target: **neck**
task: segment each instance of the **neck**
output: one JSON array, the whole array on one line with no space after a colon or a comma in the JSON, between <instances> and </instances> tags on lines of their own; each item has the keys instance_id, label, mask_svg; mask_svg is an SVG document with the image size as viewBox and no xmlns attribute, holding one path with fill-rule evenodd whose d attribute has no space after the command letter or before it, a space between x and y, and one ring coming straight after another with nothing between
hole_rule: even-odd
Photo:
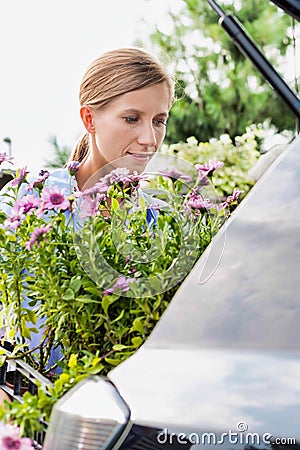
<instances>
[{"instance_id":1,"label":"neck","mask_svg":"<svg viewBox=\"0 0 300 450\"><path fill-rule=\"evenodd\" d=\"M89 151L81 163L79 170L76 175L76 179L79 190L85 189L95 184L99 179L102 175L102 173L98 175L98 171L108 163L102 156L98 149L95 151Z\"/></svg>"}]
</instances>

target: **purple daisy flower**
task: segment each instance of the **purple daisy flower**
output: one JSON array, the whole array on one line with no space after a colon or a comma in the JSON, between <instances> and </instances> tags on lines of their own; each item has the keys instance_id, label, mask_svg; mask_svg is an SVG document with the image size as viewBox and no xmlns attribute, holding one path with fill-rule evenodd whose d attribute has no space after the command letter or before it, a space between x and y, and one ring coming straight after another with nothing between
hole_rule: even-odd
<instances>
[{"instance_id":1,"label":"purple daisy flower","mask_svg":"<svg viewBox=\"0 0 300 450\"><path fill-rule=\"evenodd\" d=\"M33 190L34 188L41 189L43 188L45 181L50 175L50 172L46 170L41 170L39 173L39 177L34 181L27 186L27 190Z\"/></svg>"},{"instance_id":2,"label":"purple daisy flower","mask_svg":"<svg viewBox=\"0 0 300 450\"><path fill-rule=\"evenodd\" d=\"M29 213L36 209L40 206L40 199L34 196L34 194L28 194L30 195L25 195L19 200L17 200L13 208L13 210L17 212L16 213L21 215Z\"/></svg>"},{"instance_id":3,"label":"purple daisy flower","mask_svg":"<svg viewBox=\"0 0 300 450\"><path fill-rule=\"evenodd\" d=\"M220 204L219 209L224 209L228 207L233 203L238 200L240 196L244 191L239 190L235 188L232 194L228 196L226 200Z\"/></svg>"},{"instance_id":4,"label":"purple daisy flower","mask_svg":"<svg viewBox=\"0 0 300 450\"><path fill-rule=\"evenodd\" d=\"M42 205L43 210L48 210L57 208L58 209L62 210L66 210L70 208L70 203L68 197L64 195L64 193L60 188L55 186L47 188L44 188L41 195Z\"/></svg>"},{"instance_id":5,"label":"purple daisy flower","mask_svg":"<svg viewBox=\"0 0 300 450\"><path fill-rule=\"evenodd\" d=\"M232 194L228 196L226 200L229 205L231 203L238 200L240 196L244 191L239 190L235 188Z\"/></svg>"},{"instance_id":6,"label":"purple daisy flower","mask_svg":"<svg viewBox=\"0 0 300 450\"><path fill-rule=\"evenodd\" d=\"M129 284L127 283L136 281L135 278L127 278L124 276L120 276L116 282L112 287L108 289L103 292L103 295L108 295L114 293L117 289L121 289L121 291L122 293L128 291L129 289Z\"/></svg>"},{"instance_id":7,"label":"purple daisy flower","mask_svg":"<svg viewBox=\"0 0 300 450\"><path fill-rule=\"evenodd\" d=\"M128 182L129 178L130 172L128 168L117 168L113 170L104 178L108 177L107 178L109 179L111 184L120 183L124 183Z\"/></svg>"},{"instance_id":8,"label":"purple daisy flower","mask_svg":"<svg viewBox=\"0 0 300 450\"><path fill-rule=\"evenodd\" d=\"M0 164L4 163L2 162L7 162L11 164L13 164L12 161L14 159L13 157L9 157L5 151L4 153L0 153Z\"/></svg>"},{"instance_id":9,"label":"purple daisy flower","mask_svg":"<svg viewBox=\"0 0 300 450\"><path fill-rule=\"evenodd\" d=\"M84 190L81 192L81 196L92 196L98 194L106 194L110 186L108 184L106 180L102 182L102 180L98 182L93 186Z\"/></svg>"},{"instance_id":10,"label":"purple daisy flower","mask_svg":"<svg viewBox=\"0 0 300 450\"><path fill-rule=\"evenodd\" d=\"M202 212L206 211L210 209L214 206L210 200L208 199L204 199L202 196L198 195L192 194L186 205L188 212L192 209L196 210L197 213L197 211Z\"/></svg>"},{"instance_id":11,"label":"purple daisy flower","mask_svg":"<svg viewBox=\"0 0 300 450\"><path fill-rule=\"evenodd\" d=\"M175 170L177 169L172 169L172 170L158 173L161 174L159 175L172 179L172 181L181 180L185 181L190 182L193 180L192 177L182 172Z\"/></svg>"},{"instance_id":12,"label":"purple daisy flower","mask_svg":"<svg viewBox=\"0 0 300 450\"><path fill-rule=\"evenodd\" d=\"M26 181L26 176L29 172L27 170L27 166L26 166L22 168L20 168L17 172L17 177L12 180L11 185L13 187L15 187L19 185L23 182Z\"/></svg>"},{"instance_id":13,"label":"purple daisy flower","mask_svg":"<svg viewBox=\"0 0 300 450\"><path fill-rule=\"evenodd\" d=\"M96 195L92 197L93 196L87 195L83 195L79 204L80 206L79 218L84 219L89 217L93 217L99 213L99 206L100 202L106 199L106 198L105 194L96 193Z\"/></svg>"},{"instance_id":14,"label":"purple daisy flower","mask_svg":"<svg viewBox=\"0 0 300 450\"><path fill-rule=\"evenodd\" d=\"M21 216L19 215L14 215L16 216L8 217L4 222L4 228L12 230L15 230L20 226L21 222Z\"/></svg>"},{"instance_id":15,"label":"purple daisy flower","mask_svg":"<svg viewBox=\"0 0 300 450\"><path fill-rule=\"evenodd\" d=\"M223 167L224 163L214 158L203 164L196 164L195 166L196 170L199 172L199 176L200 182L203 178L207 177L211 177L214 171L222 167Z\"/></svg>"},{"instance_id":16,"label":"purple daisy flower","mask_svg":"<svg viewBox=\"0 0 300 450\"><path fill-rule=\"evenodd\" d=\"M80 166L80 162L78 161L72 161L67 164L67 167L70 175L73 176L78 172Z\"/></svg>"},{"instance_id":17,"label":"purple daisy flower","mask_svg":"<svg viewBox=\"0 0 300 450\"><path fill-rule=\"evenodd\" d=\"M1 422L0 425L0 446L1 450L13 450L11 449L20 450L34 450L31 439L25 438L20 437L20 428L9 424L5 424Z\"/></svg>"},{"instance_id":18,"label":"purple daisy flower","mask_svg":"<svg viewBox=\"0 0 300 450\"><path fill-rule=\"evenodd\" d=\"M30 239L25 245L25 246L27 250L31 250L34 244L36 243L38 247L39 245L40 247L40 242L44 240L44 237L51 228L51 224L49 224L49 225L36 228L31 235Z\"/></svg>"},{"instance_id":19,"label":"purple daisy flower","mask_svg":"<svg viewBox=\"0 0 300 450\"><path fill-rule=\"evenodd\" d=\"M140 181L146 179L146 174L140 174L136 171L132 172L131 174L128 168L117 168L113 170L108 174L101 180L99 181L105 180L105 183L109 185L118 185L118 184L122 186L131 185L138 186Z\"/></svg>"}]
</instances>

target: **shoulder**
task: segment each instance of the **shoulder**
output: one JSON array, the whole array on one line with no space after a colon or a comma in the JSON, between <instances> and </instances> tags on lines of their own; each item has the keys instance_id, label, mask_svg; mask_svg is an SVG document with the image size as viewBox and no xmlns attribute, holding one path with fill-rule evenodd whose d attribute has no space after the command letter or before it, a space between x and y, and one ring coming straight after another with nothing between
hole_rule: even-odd
<instances>
[{"instance_id":1,"label":"shoulder","mask_svg":"<svg viewBox=\"0 0 300 450\"><path fill-rule=\"evenodd\" d=\"M73 178L71 178L67 168L61 168L59 169L55 169L51 171L45 183L46 187L55 186L62 188L68 188L72 187L73 189Z\"/></svg>"}]
</instances>

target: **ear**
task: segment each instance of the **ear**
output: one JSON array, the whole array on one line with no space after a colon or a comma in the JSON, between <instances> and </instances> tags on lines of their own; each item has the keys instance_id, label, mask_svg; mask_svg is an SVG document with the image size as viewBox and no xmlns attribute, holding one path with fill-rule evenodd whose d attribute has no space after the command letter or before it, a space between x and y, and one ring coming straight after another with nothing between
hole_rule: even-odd
<instances>
[{"instance_id":1,"label":"ear","mask_svg":"<svg viewBox=\"0 0 300 450\"><path fill-rule=\"evenodd\" d=\"M91 108L87 105L83 105L80 109L80 115L83 123L88 133L93 134L95 134L94 119L93 112Z\"/></svg>"}]
</instances>

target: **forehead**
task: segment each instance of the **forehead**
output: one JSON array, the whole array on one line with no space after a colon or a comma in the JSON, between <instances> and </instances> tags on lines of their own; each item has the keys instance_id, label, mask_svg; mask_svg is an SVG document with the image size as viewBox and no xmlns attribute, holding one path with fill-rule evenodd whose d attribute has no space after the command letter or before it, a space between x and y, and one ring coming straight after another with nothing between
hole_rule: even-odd
<instances>
[{"instance_id":1,"label":"forehead","mask_svg":"<svg viewBox=\"0 0 300 450\"><path fill-rule=\"evenodd\" d=\"M168 87L166 83L162 82L150 86L125 93L115 98L109 105L112 108L116 110L131 110L129 109L140 111L141 113L162 114L168 114L170 107L170 95Z\"/></svg>"}]
</instances>

